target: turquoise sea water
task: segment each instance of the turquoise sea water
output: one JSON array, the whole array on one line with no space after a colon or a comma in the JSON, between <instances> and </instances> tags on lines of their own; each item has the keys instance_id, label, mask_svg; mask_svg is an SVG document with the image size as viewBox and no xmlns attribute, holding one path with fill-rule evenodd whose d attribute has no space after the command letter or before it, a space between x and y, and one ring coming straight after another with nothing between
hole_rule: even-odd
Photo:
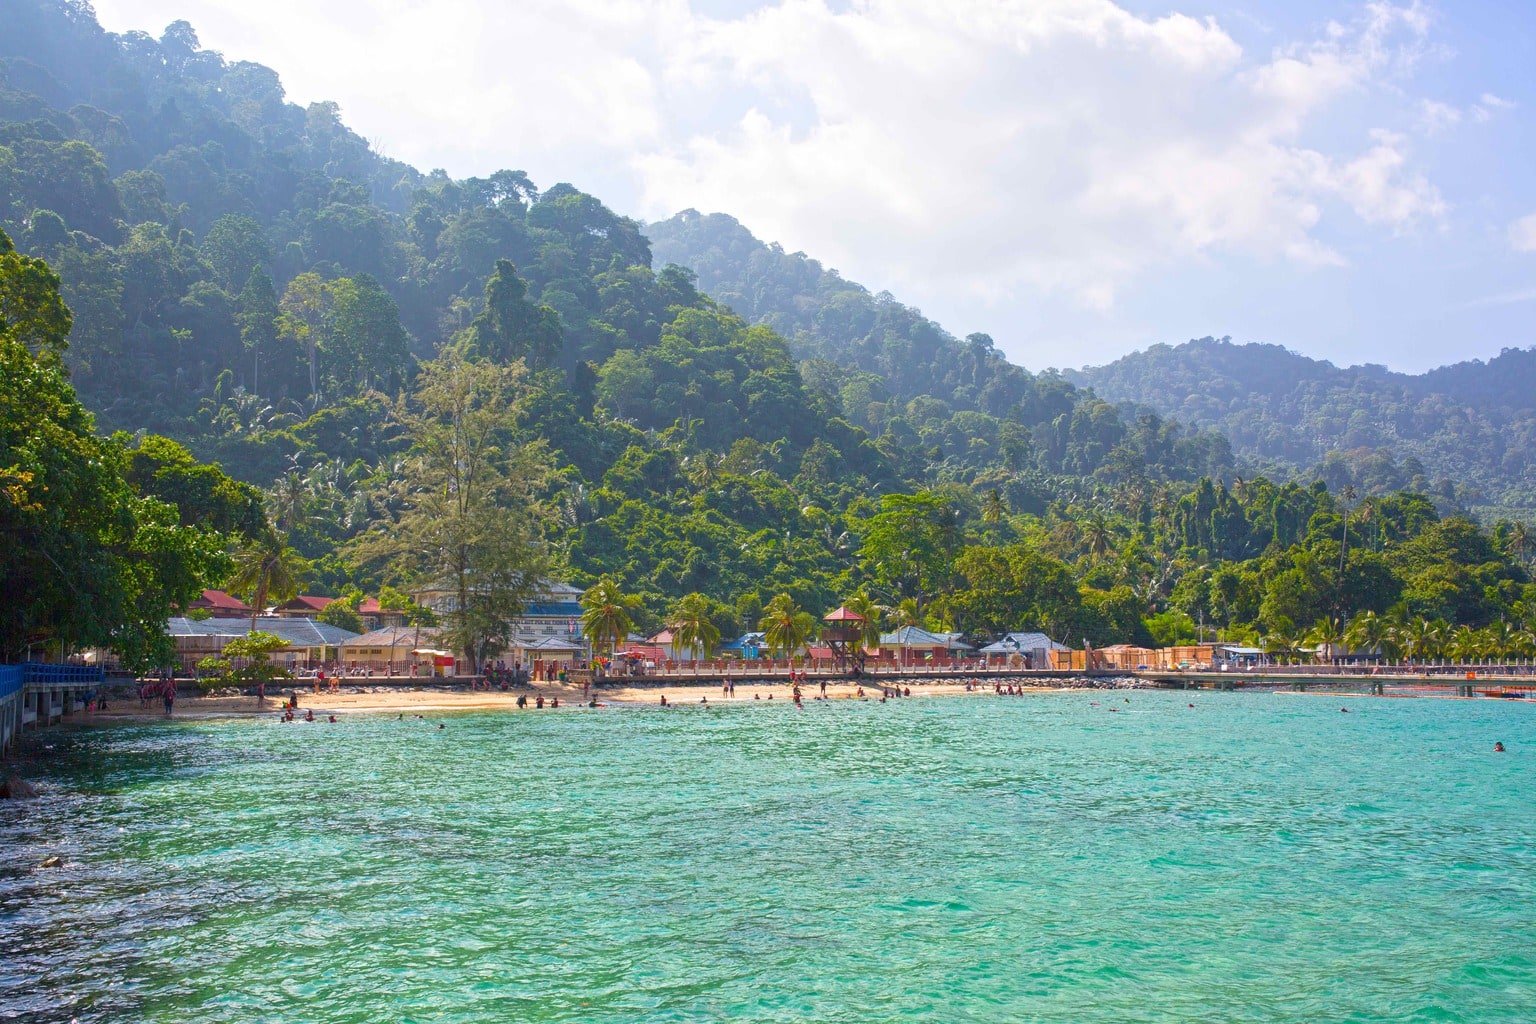
<instances>
[{"instance_id":1,"label":"turquoise sea water","mask_svg":"<svg viewBox=\"0 0 1536 1024\"><path fill-rule=\"evenodd\" d=\"M1496 702L1137 692L949 699L698 707L348 718L336 726L247 721L130 726L53 734L46 801L0 809L0 1020L108 1022L892 1021L977 1022L1536 1021L1536 707ZM68 861L56 872L31 867L52 852Z\"/></svg>"}]
</instances>

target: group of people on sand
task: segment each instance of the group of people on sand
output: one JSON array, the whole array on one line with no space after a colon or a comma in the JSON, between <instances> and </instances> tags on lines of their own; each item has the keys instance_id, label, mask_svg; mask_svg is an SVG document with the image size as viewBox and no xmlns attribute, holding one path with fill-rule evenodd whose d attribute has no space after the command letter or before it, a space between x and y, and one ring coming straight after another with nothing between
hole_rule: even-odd
<instances>
[{"instance_id":1,"label":"group of people on sand","mask_svg":"<svg viewBox=\"0 0 1536 1024\"><path fill-rule=\"evenodd\" d=\"M141 710L147 709L154 700L159 699L162 703L165 716L169 717L173 714L176 697L176 688L174 680L167 679L163 680L146 680L141 683L139 690L140 706Z\"/></svg>"}]
</instances>

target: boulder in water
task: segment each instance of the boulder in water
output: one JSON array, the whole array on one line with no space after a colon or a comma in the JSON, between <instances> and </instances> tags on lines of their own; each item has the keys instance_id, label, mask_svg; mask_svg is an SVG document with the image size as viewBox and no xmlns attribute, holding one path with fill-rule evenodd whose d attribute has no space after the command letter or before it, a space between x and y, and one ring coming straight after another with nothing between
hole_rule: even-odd
<instances>
[{"instance_id":1,"label":"boulder in water","mask_svg":"<svg viewBox=\"0 0 1536 1024\"><path fill-rule=\"evenodd\" d=\"M16 776L10 776L0 783L0 799L35 799L38 795L36 788L31 784Z\"/></svg>"},{"instance_id":2,"label":"boulder in water","mask_svg":"<svg viewBox=\"0 0 1536 1024\"><path fill-rule=\"evenodd\" d=\"M50 856L41 862L40 867L45 868L54 868L62 866L62 859L58 856Z\"/></svg>"}]
</instances>

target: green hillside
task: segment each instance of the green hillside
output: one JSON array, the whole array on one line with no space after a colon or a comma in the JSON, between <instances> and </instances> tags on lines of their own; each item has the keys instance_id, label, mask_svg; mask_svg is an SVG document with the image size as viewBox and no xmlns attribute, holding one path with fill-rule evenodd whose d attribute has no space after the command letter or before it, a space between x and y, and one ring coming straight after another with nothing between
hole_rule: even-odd
<instances>
[{"instance_id":1,"label":"green hillside","mask_svg":"<svg viewBox=\"0 0 1536 1024\"><path fill-rule=\"evenodd\" d=\"M1271 345L1245 344L1208 338L1175 346L1157 345L1104 365L1065 374L1111 402L1137 404L1228 435L1237 455L1272 473L1317 476L1336 489L1348 485L1371 494L1404 487L1429 491L1471 506L1518 508L1528 517L1536 507L1536 349L1508 349L1492 360L1459 362L1419 375L1398 374L1379 366L1338 367Z\"/></svg>"},{"instance_id":2,"label":"green hillside","mask_svg":"<svg viewBox=\"0 0 1536 1024\"><path fill-rule=\"evenodd\" d=\"M518 169L458 181L382 158L344 124L334 104L287 104L276 72L202 49L185 22L159 36L106 34L77 0L0 0L0 224L18 248L0 281L0 331L18 368L53 359L49 385L80 437L122 430L109 451L125 483L112 493L170 502L203 547L221 539L228 549L161 588L145 616L179 604L198 580L252 592L276 565L307 590L343 595L452 579L472 601L455 627L476 658L496 651L497 631L537 579L553 574L586 586L607 577L643 630L690 609L727 635L763 621L858 598L887 619L985 633L1040 625L1076 642L1184 638L1200 620L1242 636L1293 637L1314 620L1371 612L1475 626L1527 618L1529 537L1505 525L1486 533L1411 493L1372 498L1237 475L1226 437L1144 409L1129 414L1055 373L1031 374L1006 362L982 334L959 341L911 309L759 242L728 217L686 214L646 229L568 183L541 188ZM46 514L49 422L32 415L8 426L0 452L8 514ZM56 270L69 311L46 354L33 340L26 309L54 302L43 264ZM254 496L186 453L260 488L265 516L248 508ZM13 535L6 558L25 559L24 532ZM25 528L64 541L57 522Z\"/></svg>"}]
</instances>

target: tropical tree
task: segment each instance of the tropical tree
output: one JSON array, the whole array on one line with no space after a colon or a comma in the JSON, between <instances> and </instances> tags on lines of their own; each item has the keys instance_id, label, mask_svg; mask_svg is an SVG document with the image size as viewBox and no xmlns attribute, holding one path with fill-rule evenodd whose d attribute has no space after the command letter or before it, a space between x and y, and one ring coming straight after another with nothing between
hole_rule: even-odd
<instances>
[{"instance_id":1,"label":"tropical tree","mask_svg":"<svg viewBox=\"0 0 1536 1024\"><path fill-rule=\"evenodd\" d=\"M994 487L984 497L981 504L981 516L984 522L991 524L999 523L1007 513L1007 506L999 489Z\"/></svg>"},{"instance_id":2,"label":"tropical tree","mask_svg":"<svg viewBox=\"0 0 1536 1024\"><path fill-rule=\"evenodd\" d=\"M1396 648L1390 623L1375 611L1368 610L1358 614L1349 622L1344 634L1345 643L1355 652L1373 653L1385 657L1395 654Z\"/></svg>"},{"instance_id":3,"label":"tropical tree","mask_svg":"<svg viewBox=\"0 0 1536 1024\"><path fill-rule=\"evenodd\" d=\"M719 481L722 472L724 459L720 454L705 450L689 456L684 460L684 469L689 480L695 487L707 491Z\"/></svg>"},{"instance_id":4,"label":"tropical tree","mask_svg":"<svg viewBox=\"0 0 1536 1024\"><path fill-rule=\"evenodd\" d=\"M856 592L844 602L844 608L860 616L862 620L859 625L859 643L862 650L878 646L881 633L880 622L882 610L864 590Z\"/></svg>"},{"instance_id":5,"label":"tropical tree","mask_svg":"<svg viewBox=\"0 0 1536 1024\"><path fill-rule=\"evenodd\" d=\"M1506 658L1516 654L1520 645L1518 631L1507 622L1501 619L1492 623L1482 631L1482 652L1485 657L1496 658Z\"/></svg>"},{"instance_id":6,"label":"tropical tree","mask_svg":"<svg viewBox=\"0 0 1536 1024\"><path fill-rule=\"evenodd\" d=\"M1466 625L1462 625L1450 632L1445 643L1445 652L1452 659L1461 663L1467 663L1477 660L1483 652L1485 639L1480 632Z\"/></svg>"},{"instance_id":7,"label":"tropical tree","mask_svg":"<svg viewBox=\"0 0 1536 1024\"><path fill-rule=\"evenodd\" d=\"M270 665L271 654L290 647L289 641L280 636L269 632L254 630L245 636L231 639L225 646L222 653L228 658L248 660L248 664L236 673L239 678L261 684L276 678L286 678L289 674L286 669L277 668Z\"/></svg>"},{"instance_id":8,"label":"tropical tree","mask_svg":"<svg viewBox=\"0 0 1536 1024\"><path fill-rule=\"evenodd\" d=\"M1101 510L1093 510L1082 524L1082 539L1088 553L1092 559L1096 561L1102 558L1114 549L1115 537L1115 530Z\"/></svg>"},{"instance_id":9,"label":"tropical tree","mask_svg":"<svg viewBox=\"0 0 1536 1024\"><path fill-rule=\"evenodd\" d=\"M256 620L270 603L279 604L295 596L310 570L309 564L287 543L287 536L270 526L250 540L236 552L234 569L228 584L230 591L248 599L252 608L251 631L256 632Z\"/></svg>"},{"instance_id":10,"label":"tropical tree","mask_svg":"<svg viewBox=\"0 0 1536 1024\"><path fill-rule=\"evenodd\" d=\"M1282 618L1263 636L1261 643L1266 653L1286 659L1294 656L1299 643L1294 625L1288 620Z\"/></svg>"},{"instance_id":11,"label":"tropical tree","mask_svg":"<svg viewBox=\"0 0 1536 1024\"><path fill-rule=\"evenodd\" d=\"M348 601L339 599L332 601L321 610L317 617L318 621L356 633L364 632L362 619L357 610Z\"/></svg>"},{"instance_id":12,"label":"tropical tree","mask_svg":"<svg viewBox=\"0 0 1536 1024\"><path fill-rule=\"evenodd\" d=\"M1340 648L1345 641L1345 634L1338 619L1325 617L1317 620L1304 637L1304 644L1315 649L1318 658L1331 660L1337 656Z\"/></svg>"},{"instance_id":13,"label":"tropical tree","mask_svg":"<svg viewBox=\"0 0 1536 1024\"><path fill-rule=\"evenodd\" d=\"M773 598L765 608L759 626L770 649L785 657L790 656L810 638L815 628L815 620L810 614L800 609L789 595L781 593Z\"/></svg>"},{"instance_id":14,"label":"tropical tree","mask_svg":"<svg viewBox=\"0 0 1536 1024\"><path fill-rule=\"evenodd\" d=\"M919 602L914 598L906 598L892 609L889 616L889 620L895 629L910 627L922 628L926 622Z\"/></svg>"},{"instance_id":15,"label":"tropical tree","mask_svg":"<svg viewBox=\"0 0 1536 1024\"><path fill-rule=\"evenodd\" d=\"M1420 617L1406 622L1397 629L1395 635L1397 644L1407 658L1416 661L1426 660L1438 656L1443 647L1445 639L1444 622Z\"/></svg>"},{"instance_id":16,"label":"tropical tree","mask_svg":"<svg viewBox=\"0 0 1536 1024\"><path fill-rule=\"evenodd\" d=\"M504 366L466 358L457 348L449 348L438 360L422 364L415 392L392 403L391 414L413 444L400 469L407 485L398 519L380 519L352 548L365 561L383 562L452 593L444 619L445 639L462 653L474 671L512 641L512 626L550 575L550 560L544 541L540 492L551 467L546 445L520 435L518 427L529 397L522 365Z\"/></svg>"},{"instance_id":17,"label":"tropical tree","mask_svg":"<svg viewBox=\"0 0 1536 1024\"><path fill-rule=\"evenodd\" d=\"M705 595L695 592L682 597L674 607L669 625L673 632L675 646L688 650L692 660L697 661L701 650L706 654L720 640L720 632L711 619L709 599Z\"/></svg>"},{"instance_id":18,"label":"tropical tree","mask_svg":"<svg viewBox=\"0 0 1536 1024\"><path fill-rule=\"evenodd\" d=\"M583 631L596 649L611 655L628 634L633 624L631 612L634 600L623 593L616 579L605 575L586 591L581 600L583 610L582 621Z\"/></svg>"}]
</instances>

